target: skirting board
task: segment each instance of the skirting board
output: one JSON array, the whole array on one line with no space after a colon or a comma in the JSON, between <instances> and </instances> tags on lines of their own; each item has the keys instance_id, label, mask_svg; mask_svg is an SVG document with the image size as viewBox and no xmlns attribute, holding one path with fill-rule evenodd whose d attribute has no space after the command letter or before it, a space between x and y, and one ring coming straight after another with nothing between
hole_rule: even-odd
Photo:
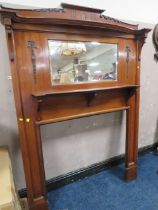
<instances>
[{"instance_id":1,"label":"skirting board","mask_svg":"<svg viewBox=\"0 0 158 210\"><path fill-rule=\"evenodd\" d=\"M85 168L82 168L66 174L47 180L46 183L47 190L48 192L52 190L56 189L68 184L87 177L98 173L104 170L111 168L124 162L125 155L124 154L122 155L116 156L107 160L97 163L96 163ZM143 147L139 149L139 156L149 152L155 151L157 149L158 145L158 143L154 143L154 144ZM27 191L25 187L24 189L20 189L18 192L21 199L22 198L27 197Z\"/></svg>"}]
</instances>

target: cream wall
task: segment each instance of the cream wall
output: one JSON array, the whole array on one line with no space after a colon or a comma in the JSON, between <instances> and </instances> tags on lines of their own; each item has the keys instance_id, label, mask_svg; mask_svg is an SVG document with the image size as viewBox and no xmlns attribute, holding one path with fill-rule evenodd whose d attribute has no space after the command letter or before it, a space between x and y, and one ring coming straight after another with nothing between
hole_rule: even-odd
<instances>
[{"instance_id":1,"label":"cream wall","mask_svg":"<svg viewBox=\"0 0 158 210\"><path fill-rule=\"evenodd\" d=\"M56 123L52 125L43 126L41 130L46 176L47 179L81 168L88 166L92 164L123 153L125 149L125 117L123 113L119 112L110 114L102 115L67 121L68 122ZM0 44L0 97L1 100L0 107L0 145L8 145L10 150L14 171L16 184L19 189L25 186L23 175L23 171L20 148L18 140L18 135L14 104L11 82L8 78L10 71L8 55L5 36L4 27L0 24L0 35L1 39ZM142 52L141 88L140 124L139 141L139 147L140 147L154 143L158 138L157 134L158 104L158 66L153 60L153 56L154 50L152 44L151 33L150 33ZM53 1L53 4L45 0L46 7L59 5L59 1ZM154 25L147 23L149 24L140 23L140 27L146 27L153 28ZM118 8L117 9L117 13L123 16L124 12L124 8ZM35 1L23 1L23 4L31 5L35 5ZM112 2L110 7L110 3L108 2L108 6L113 14L116 9L112 7ZM101 5L98 2L92 5L87 1L88 6ZM10 3L21 3L17 1L10 1ZM130 15L127 17L123 19L130 19ZM147 16L142 11L142 16ZM41 8L42 6L43 1L41 1ZM80 4L87 5L81 2Z\"/></svg>"}]
</instances>

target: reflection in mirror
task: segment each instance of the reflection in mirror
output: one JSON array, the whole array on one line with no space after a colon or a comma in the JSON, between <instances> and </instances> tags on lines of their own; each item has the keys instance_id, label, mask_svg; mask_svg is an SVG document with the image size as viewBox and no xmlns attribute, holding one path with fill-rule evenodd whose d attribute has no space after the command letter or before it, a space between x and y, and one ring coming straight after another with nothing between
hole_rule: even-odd
<instances>
[{"instance_id":1,"label":"reflection in mirror","mask_svg":"<svg viewBox=\"0 0 158 210\"><path fill-rule=\"evenodd\" d=\"M104 43L94 42L80 42L60 41L48 40L50 58L51 70L51 75L52 85L63 84L79 83L103 81L117 81L117 44Z\"/></svg>"}]
</instances>

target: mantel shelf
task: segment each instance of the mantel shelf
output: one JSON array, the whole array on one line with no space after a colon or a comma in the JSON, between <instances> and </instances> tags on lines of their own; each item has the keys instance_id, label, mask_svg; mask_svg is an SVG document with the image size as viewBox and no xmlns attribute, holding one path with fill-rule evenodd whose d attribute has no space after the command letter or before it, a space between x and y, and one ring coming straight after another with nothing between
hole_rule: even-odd
<instances>
[{"instance_id":1,"label":"mantel shelf","mask_svg":"<svg viewBox=\"0 0 158 210\"><path fill-rule=\"evenodd\" d=\"M61 92L57 91L59 92L56 91L56 92L52 90L53 91L44 91L38 92L40 91L36 92L32 92L32 96L36 98L38 98L54 95L70 94L75 93L86 93L90 92L103 91L109 90L122 89L128 89L137 88L141 86L139 85L122 85L118 86L114 86L108 87L110 86L101 88L85 89L74 90L68 91L70 90L66 91L59 91Z\"/></svg>"}]
</instances>

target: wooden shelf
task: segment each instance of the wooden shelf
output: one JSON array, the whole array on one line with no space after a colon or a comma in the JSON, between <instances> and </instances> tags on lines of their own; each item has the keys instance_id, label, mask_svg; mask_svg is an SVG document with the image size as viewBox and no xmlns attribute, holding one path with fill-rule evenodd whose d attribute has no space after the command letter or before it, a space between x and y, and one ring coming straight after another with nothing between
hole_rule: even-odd
<instances>
[{"instance_id":1,"label":"wooden shelf","mask_svg":"<svg viewBox=\"0 0 158 210\"><path fill-rule=\"evenodd\" d=\"M36 121L37 126L38 125L42 125L54 123L68 120L72 120L73 119L86 117L96 115L108 113L120 111L127 110L131 107L128 106L124 106L124 107L117 108L107 109L99 111L89 113L79 114L75 116L76 115L68 116L61 117L50 119Z\"/></svg>"},{"instance_id":2,"label":"wooden shelf","mask_svg":"<svg viewBox=\"0 0 158 210\"><path fill-rule=\"evenodd\" d=\"M123 89L128 89L141 87L138 85L122 85L120 86L115 86L99 88L87 89L83 89L67 91L62 91L58 92L60 91L56 92L58 91L54 92L53 90L51 91L44 91L32 92L32 96L36 98L39 98L47 96L55 95L68 94L77 93L81 93L101 91L108 90Z\"/></svg>"}]
</instances>

